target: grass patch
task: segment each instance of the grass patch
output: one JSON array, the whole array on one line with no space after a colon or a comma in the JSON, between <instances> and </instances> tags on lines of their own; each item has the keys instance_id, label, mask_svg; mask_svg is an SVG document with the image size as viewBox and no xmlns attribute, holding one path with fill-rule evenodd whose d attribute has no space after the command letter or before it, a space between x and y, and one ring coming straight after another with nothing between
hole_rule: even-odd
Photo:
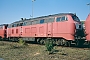
<instances>
[{"instance_id":1,"label":"grass patch","mask_svg":"<svg viewBox=\"0 0 90 60\"><path fill-rule=\"evenodd\" d=\"M21 38L20 37L18 42L20 45L24 45L27 46L28 44Z\"/></svg>"},{"instance_id":2,"label":"grass patch","mask_svg":"<svg viewBox=\"0 0 90 60\"><path fill-rule=\"evenodd\" d=\"M14 42L10 42L0 41L0 45L1 43L0 48L0 58L3 58L5 60L90 60L90 49L86 49L80 48L81 49L77 48L64 47L58 46L54 46L53 49L55 49L54 53L56 54L50 54L50 56L47 52L46 50L45 52L46 46L42 45L34 44L29 44L28 46L22 45L18 43Z\"/></svg>"}]
</instances>

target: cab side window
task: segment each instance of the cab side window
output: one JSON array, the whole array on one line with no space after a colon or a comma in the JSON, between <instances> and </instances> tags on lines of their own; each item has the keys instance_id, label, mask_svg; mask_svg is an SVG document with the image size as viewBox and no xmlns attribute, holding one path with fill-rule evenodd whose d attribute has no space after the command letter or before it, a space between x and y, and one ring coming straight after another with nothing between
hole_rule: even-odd
<instances>
[{"instance_id":1,"label":"cab side window","mask_svg":"<svg viewBox=\"0 0 90 60\"><path fill-rule=\"evenodd\" d=\"M56 22L57 22L61 21L61 17L57 17Z\"/></svg>"},{"instance_id":2,"label":"cab side window","mask_svg":"<svg viewBox=\"0 0 90 60\"><path fill-rule=\"evenodd\" d=\"M67 21L69 19L65 16L63 16L62 18L61 16L61 21Z\"/></svg>"},{"instance_id":3,"label":"cab side window","mask_svg":"<svg viewBox=\"0 0 90 60\"><path fill-rule=\"evenodd\" d=\"M56 18L56 22L57 22L67 21L69 19L65 16L61 16L63 17L58 17Z\"/></svg>"},{"instance_id":4,"label":"cab side window","mask_svg":"<svg viewBox=\"0 0 90 60\"><path fill-rule=\"evenodd\" d=\"M63 16L62 18L61 16L61 21L65 21L65 16Z\"/></svg>"}]
</instances>

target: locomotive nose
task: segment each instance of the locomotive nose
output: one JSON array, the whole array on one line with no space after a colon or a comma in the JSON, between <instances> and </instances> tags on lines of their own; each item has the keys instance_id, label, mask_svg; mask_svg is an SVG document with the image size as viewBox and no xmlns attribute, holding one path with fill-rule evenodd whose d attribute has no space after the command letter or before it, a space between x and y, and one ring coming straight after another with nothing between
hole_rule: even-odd
<instances>
[{"instance_id":1,"label":"locomotive nose","mask_svg":"<svg viewBox=\"0 0 90 60\"><path fill-rule=\"evenodd\" d=\"M75 32L75 36L78 36L83 37L84 36L84 32L83 25L82 23L75 23L76 31Z\"/></svg>"}]
</instances>

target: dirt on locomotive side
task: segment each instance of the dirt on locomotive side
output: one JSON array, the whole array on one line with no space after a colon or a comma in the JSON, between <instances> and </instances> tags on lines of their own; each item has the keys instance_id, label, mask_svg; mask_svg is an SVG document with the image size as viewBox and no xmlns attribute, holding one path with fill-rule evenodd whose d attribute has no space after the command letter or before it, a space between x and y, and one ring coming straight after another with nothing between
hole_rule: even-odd
<instances>
[{"instance_id":1,"label":"dirt on locomotive side","mask_svg":"<svg viewBox=\"0 0 90 60\"><path fill-rule=\"evenodd\" d=\"M20 44L16 42L12 42L0 41L0 58L1 58L5 60L90 60L90 48L76 48L72 47L74 48L70 47L67 47L55 46L54 49L55 50L54 53L49 55L47 51L46 52L46 47L44 45L32 44L24 45L20 45Z\"/></svg>"}]
</instances>

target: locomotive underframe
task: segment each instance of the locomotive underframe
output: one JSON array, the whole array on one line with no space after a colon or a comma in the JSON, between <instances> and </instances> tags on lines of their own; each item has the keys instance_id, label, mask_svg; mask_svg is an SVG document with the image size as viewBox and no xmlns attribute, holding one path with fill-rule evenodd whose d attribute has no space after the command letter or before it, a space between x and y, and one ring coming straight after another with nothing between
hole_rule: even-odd
<instances>
[{"instance_id":1,"label":"locomotive underframe","mask_svg":"<svg viewBox=\"0 0 90 60\"><path fill-rule=\"evenodd\" d=\"M63 38L59 38L55 37L56 38L48 37L10 37L7 39L14 41L19 41L19 38L22 38L22 40L27 41L34 41L36 43L41 44L45 44L45 41L49 39L51 39L54 43L55 45L66 46L73 46L71 45L82 47L80 46L86 45L90 46L90 42L89 41L85 41L84 37L83 39L79 38L77 38L74 40L67 40Z\"/></svg>"}]
</instances>

